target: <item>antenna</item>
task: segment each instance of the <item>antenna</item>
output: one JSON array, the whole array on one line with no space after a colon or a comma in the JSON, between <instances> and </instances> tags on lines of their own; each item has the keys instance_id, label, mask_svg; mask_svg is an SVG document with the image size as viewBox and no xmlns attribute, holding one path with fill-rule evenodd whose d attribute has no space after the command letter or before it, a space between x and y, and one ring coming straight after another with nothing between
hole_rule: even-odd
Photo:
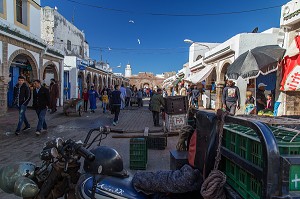
<instances>
[{"instance_id":1,"label":"antenna","mask_svg":"<svg viewBox=\"0 0 300 199\"><path fill-rule=\"evenodd\" d=\"M100 49L100 60L102 63L102 49Z\"/></svg>"},{"instance_id":2,"label":"antenna","mask_svg":"<svg viewBox=\"0 0 300 199\"><path fill-rule=\"evenodd\" d=\"M74 24L75 12L75 5L73 9L72 24Z\"/></svg>"}]
</instances>

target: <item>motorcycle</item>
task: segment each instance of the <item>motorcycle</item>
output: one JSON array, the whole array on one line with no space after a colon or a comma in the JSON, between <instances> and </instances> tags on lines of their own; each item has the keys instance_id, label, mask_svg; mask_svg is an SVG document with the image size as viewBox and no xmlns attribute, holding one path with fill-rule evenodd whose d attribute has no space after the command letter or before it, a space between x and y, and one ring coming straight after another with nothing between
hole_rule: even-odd
<instances>
[{"instance_id":1,"label":"motorcycle","mask_svg":"<svg viewBox=\"0 0 300 199\"><path fill-rule=\"evenodd\" d=\"M56 138L46 142L40 154L42 164L38 168L35 164L28 162L24 162L12 165L5 166L0 169L0 187L4 192L14 194L25 199L54 199L62 197L66 199L80 199L117 198L140 199L148 198L148 196L136 191L131 183L131 178L123 167L123 162L121 157L116 150L105 146L100 146L101 141L110 133L110 129L106 127L100 127L89 131L83 143L81 141L77 142L71 139L65 140L61 138ZM83 173L80 172L81 166L81 157L84 158ZM97 147L90 150L88 149L98 141Z\"/></svg>"}]
</instances>

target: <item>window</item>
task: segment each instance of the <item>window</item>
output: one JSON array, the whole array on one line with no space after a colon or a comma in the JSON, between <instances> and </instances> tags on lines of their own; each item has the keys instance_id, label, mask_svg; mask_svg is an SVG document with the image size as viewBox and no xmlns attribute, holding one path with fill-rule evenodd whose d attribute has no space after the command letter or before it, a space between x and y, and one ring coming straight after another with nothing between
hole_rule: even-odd
<instances>
[{"instance_id":1,"label":"window","mask_svg":"<svg viewBox=\"0 0 300 199\"><path fill-rule=\"evenodd\" d=\"M0 17L6 19L6 0L0 0Z\"/></svg>"},{"instance_id":2,"label":"window","mask_svg":"<svg viewBox=\"0 0 300 199\"><path fill-rule=\"evenodd\" d=\"M16 18L17 22L22 23L23 23L23 6L22 2L23 4L22 0L16 0Z\"/></svg>"},{"instance_id":3,"label":"window","mask_svg":"<svg viewBox=\"0 0 300 199\"><path fill-rule=\"evenodd\" d=\"M0 0L0 13L3 14L4 14L4 0Z\"/></svg>"},{"instance_id":4,"label":"window","mask_svg":"<svg viewBox=\"0 0 300 199\"><path fill-rule=\"evenodd\" d=\"M71 51L71 41L67 40L67 50Z\"/></svg>"},{"instance_id":5,"label":"window","mask_svg":"<svg viewBox=\"0 0 300 199\"><path fill-rule=\"evenodd\" d=\"M15 18L14 20L16 25L24 29L29 30L29 21L30 5L30 1L28 0L13 0L14 2L14 12Z\"/></svg>"}]
</instances>

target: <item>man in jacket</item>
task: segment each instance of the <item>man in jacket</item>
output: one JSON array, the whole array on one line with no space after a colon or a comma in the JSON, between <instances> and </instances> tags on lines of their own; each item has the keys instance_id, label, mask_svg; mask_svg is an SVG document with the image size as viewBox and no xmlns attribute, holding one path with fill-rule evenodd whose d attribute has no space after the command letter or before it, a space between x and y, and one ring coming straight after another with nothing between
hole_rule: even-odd
<instances>
[{"instance_id":1,"label":"man in jacket","mask_svg":"<svg viewBox=\"0 0 300 199\"><path fill-rule=\"evenodd\" d=\"M59 97L59 87L57 83L56 84L56 80L52 78L51 80L50 87L50 104L51 112L50 112L51 114L57 111L57 100Z\"/></svg>"},{"instance_id":2,"label":"man in jacket","mask_svg":"<svg viewBox=\"0 0 300 199\"><path fill-rule=\"evenodd\" d=\"M200 92L197 87L198 86L194 85L194 89L191 91L192 95L191 94L192 105L196 106L194 107L197 108L198 108L198 99L200 96Z\"/></svg>"},{"instance_id":3,"label":"man in jacket","mask_svg":"<svg viewBox=\"0 0 300 199\"><path fill-rule=\"evenodd\" d=\"M114 86L115 90L111 93L111 97L112 111L114 112L115 116L113 121L113 125L116 126L118 122L119 116L121 105L121 101L122 101L121 99L122 95L119 89L119 85L116 85Z\"/></svg>"},{"instance_id":4,"label":"man in jacket","mask_svg":"<svg viewBox=\"0 0 300 199\"><path fill-rule=\"evenodd\" d=\"M50 102L50 97L49 90L41 85L41 84L40 80L34 80L33 103L33 107L36 111L36 113L38 117L38 122L36 130L36 134L37 136L41 134L42 129L45 131L47 131L47 125L45 119L46 114L47 110L47 106L49 106Z\"/></svg>"},{"instance_id":5,"label":"man in jacket","mask_svg":"<svg viewBox=\"0 0 300 199\"><path fill-rule=\"evenodd\" d=\"M18 83L15 85L14 90L14 105L16 105L19 111L19 119L16 131L15 132L16 135L19 135L23 122L25 123L25 128L24 126L23 131L26 131L30 129L30 125L27 119L25 114L27 107L28 104L31 98L31 94L30 89L27 84L26 85L25 79L23 76L19 76L18 79Z\"/></svg>"},{"instance_id":6,"label":"man in jacket","mask_svg":"<svg viewBox=\"0 0 300 199\"><path fill-rule=\"evenodd\" d=\"M127 85L126 91L125 106L125 107L129 107L130 103L130 100L132 96L132 92L130 87L128 86Z\"/></svg>"},{"instance_id":7,"label":"man in jacket","mask_svg":"<svg viewBox=\"0 0 300 199\"><path fill-rule=\"evenodd\" d=\"M236 109L236 108L239 109L240 107L240 95L239 88L235 86L235 83L231 80L229 80L226 87L223 90L222 98L223 108L230 112L231 115L235 115Z\"/></svg>"},{"instance_id":8,"label":"man in jacket","mask_svg":"<svg viewBox=\"0 0 300 199\"><path fill-rule=\"evenodd\" d=\"M151 105L150 105L153 116L154 127L155 126L159 127L159 119L160 107L165 105L164 102L164 100L162 94L162 90L159 88L156 93L155 92L151 99Z\"/></svg>"}]
</instances>

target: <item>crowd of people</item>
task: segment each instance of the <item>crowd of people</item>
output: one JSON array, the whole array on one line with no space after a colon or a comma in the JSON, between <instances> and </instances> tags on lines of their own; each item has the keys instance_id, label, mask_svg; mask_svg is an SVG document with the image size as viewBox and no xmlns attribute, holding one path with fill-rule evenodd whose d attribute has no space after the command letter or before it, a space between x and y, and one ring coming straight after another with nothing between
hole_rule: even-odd
<instances>
[{"instance_id":1,"label":"crowd of people","mask_svg":"<svg viewBox=\"0 0 300 199\"><path fill-rule=\"evenodd\" d=\"M156 91L151 89L138 89L135 87L126 87L122 84L121 86L117 85L110 87L105 87L97 92L92 85L89 90L85 87L81 96L84 102L84 111L88 112L88 103L91 113L95 113L97 106L97 100L102 101L101 105L102 111L105 114L109 111L114 114L113 125L117 125L119 121L119 117L120 111L130 106L134 103L139 107L143 107L143 97L150 97L150 101L149 108L152 112L154 126L159 126L159 113L165 104L163 98L168 96L168 93L165 88L163 89L158 88ZM40 80L33 80L33 89L27 84L23 76L19 76L18 81L14 88L14 105L19 109L19 118L15 134L19 136L23 122L26 126L21 131L26 131L32 128L26 116L26 109L33 95L33 107L35 109L38 119L38 123L36 129L36 135L40 135L42 131L47 131L47 124L45 118L47 110L51 110L51 114L57 111L57 101L59 97L59 87L55 79L51 79L51 83L48 89L45 85L42 85ZM245 105L245 114L256 114L262 110L273 110L273 98L272 94L265 95L265 87L268 86L260 82L256 94L256 98L254 98L251 91L247 91ZM222 94L222 99L223 109L228 111L233 115L235 114L237 109L240 109L241 103L239 89L232 80L228 80ZM189 85L186 89L183 85L179 85L178 94L172 93L172 95L176 95L187 96L189 101L189 105L199 109L198 101L204 91L202 87L198 88L197 85ZM31 96L31 89L33 93Z\"/></svg>"}]
</instances>

